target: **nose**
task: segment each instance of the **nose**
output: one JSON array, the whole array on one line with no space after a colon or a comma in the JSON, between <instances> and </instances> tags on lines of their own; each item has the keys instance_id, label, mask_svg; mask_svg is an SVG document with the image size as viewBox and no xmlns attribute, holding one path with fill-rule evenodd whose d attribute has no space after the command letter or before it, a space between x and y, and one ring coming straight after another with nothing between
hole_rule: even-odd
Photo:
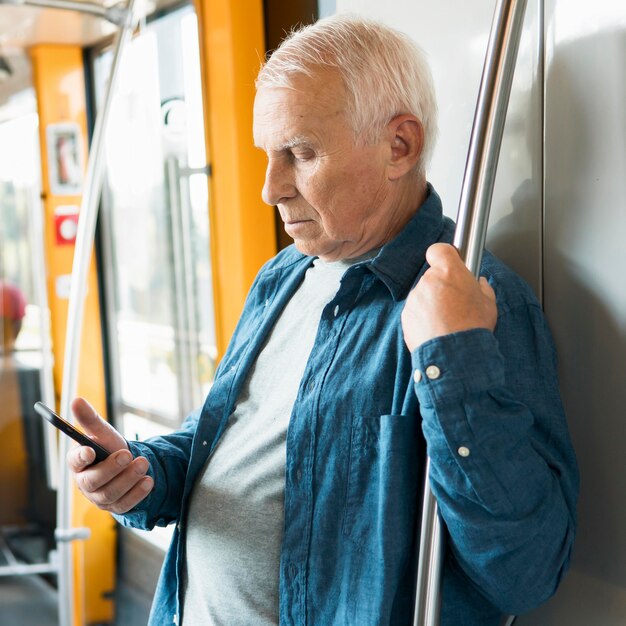
<instances>
[{"instance_id":1,"label":"nose","mask_svg":"<svg viewBox=\"0 0 626 626\"><path fill-rule=\"evenodd\" d=\"M287 199L295 197L297 191L290 166L281 159L268 158L265 180L262 192L262 199L267 205L275 206Z\"/></svg>"}]
</instances>

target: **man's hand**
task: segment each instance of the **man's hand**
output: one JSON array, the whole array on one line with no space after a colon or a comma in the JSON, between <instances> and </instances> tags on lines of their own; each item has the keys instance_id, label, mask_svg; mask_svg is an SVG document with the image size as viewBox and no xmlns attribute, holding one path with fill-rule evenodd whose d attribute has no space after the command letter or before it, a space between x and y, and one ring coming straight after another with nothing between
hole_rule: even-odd
<instances>
[{"instance_id":1,"label":"man's hand","mask_svg":"<svg viewBox=\"0 0 626 626\"><path fill-rule=\"evenodd\" d=\"M128 511L147 496L153 486L153 479L145 475L149 467L149 461L144 457L133 458L124 439L113 427L100 417L92 406L82 398L76 398L72 404L72 411L83 430L97 442L111 452L110 457L91 467L96 454L90 447L82 446L72 448L67 456L67 462L79 489L89 500L101 509L114 513L122 514Z\"/></svg>"},{"instance_id":2,"label":"man's hand","mask_svg":"<svg viewBox=\"0 0 626 626\"><path fill-rule=\"evenodd\" d=\"M426 259L430 266L418 283L408 296L401 318L405 342L411 351L430 339L456 332L478 328L484 328L493 331L497 320L497 311L495 293L485 278L476 279L463 263L456 249L448 244L436 243L427 250Z\"/></svg>"}]
</instances>

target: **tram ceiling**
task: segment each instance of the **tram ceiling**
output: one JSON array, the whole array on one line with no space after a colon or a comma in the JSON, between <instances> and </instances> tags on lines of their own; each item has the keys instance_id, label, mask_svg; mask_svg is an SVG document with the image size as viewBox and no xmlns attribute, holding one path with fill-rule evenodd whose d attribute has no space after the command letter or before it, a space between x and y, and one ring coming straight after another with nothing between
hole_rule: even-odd
<instances>
[{"instance_id":1,"label":"tram ceiling","mask_svg":"<svg viewBox=\"0 0 626 626\"><path fill-rule=\"evenodd\" d=\"M64 44L88 47L113 34L117 28L115 21L122 18L125 3L112 0L0 0L0 55L6 57L38 44ZM145 0L136 3L136 11L141 15L147 16L177 3L178 0ZM106 19L105 12L112 20ZM73 5L77 10L70 10ZM65 8L56 8L65 5Z\"/></svg>"},{"instance_id":2,"label":"tram ceiling","mask_svg":"<svg viewBox=\"0 0 626 626\"><path fill-rule=\"evenodd\" d=\"M109 36L115 32L116 26L99 17L69 11L28 6L17 6L5 5L0 1L0 51L6 56L39 44L60 44L77 45L83 47L92 45L103 38Z\"/></svg>"},{"instance_id":3,"label":"tram ceiling","mask_svg":"<svg viewBox=\"0 0 626 626\"><path fill-rule=\"evenodd\" d=\"M30 87L32 79L28 49L35 45L48 44L70 45L85 48L111 37L118 28L117 24L124 20L126 2L117 0L0 0L0 106L4 105L12 95ZM179 4L181 0L136 0L135 11L139 16L147 16L166 9L171 5Z\"/></svg>"}]
</instances>

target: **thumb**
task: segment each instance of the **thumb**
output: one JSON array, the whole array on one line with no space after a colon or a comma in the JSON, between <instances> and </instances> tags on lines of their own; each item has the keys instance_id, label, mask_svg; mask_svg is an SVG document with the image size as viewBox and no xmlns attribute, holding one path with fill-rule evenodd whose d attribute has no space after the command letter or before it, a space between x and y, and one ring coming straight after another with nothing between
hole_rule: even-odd
<instances>
[{"instance_id":1,"label":"thumb","mask_svg":"<svg viewBox=\"0 0 626 626\"><path fill-rule=\"evenodd\" d=\"M71 402L71 410L81 428L89 437L112 453L121 449L128 449L128 446L123 436L97 413L93 406L83 398L78 397Z\"/></svg>"}]
</instances>

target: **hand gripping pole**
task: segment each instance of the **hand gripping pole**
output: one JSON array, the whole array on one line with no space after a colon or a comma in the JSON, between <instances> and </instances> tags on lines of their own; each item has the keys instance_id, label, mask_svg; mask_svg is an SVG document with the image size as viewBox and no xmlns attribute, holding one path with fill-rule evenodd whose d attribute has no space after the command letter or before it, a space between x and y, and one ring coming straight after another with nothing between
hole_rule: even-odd
<instances>
[{"instance_id":1,"label":"hand gripping pole","mask_svg":"<svg viewBox=\"0 0 626 626\"><path fill-rule=\"evenodd\" d=\"M468 269L478 278L480 269L501 142L526 6L526 0L497 0L485 60L468 153L458 212L454 243ZM443 556L443 530L438 513L436 500L430 488L430 459L426 459L425 482L419 542L418 569L415 603L414 626L437 626L439 621Z\"/></svg>"}]
</instances>

